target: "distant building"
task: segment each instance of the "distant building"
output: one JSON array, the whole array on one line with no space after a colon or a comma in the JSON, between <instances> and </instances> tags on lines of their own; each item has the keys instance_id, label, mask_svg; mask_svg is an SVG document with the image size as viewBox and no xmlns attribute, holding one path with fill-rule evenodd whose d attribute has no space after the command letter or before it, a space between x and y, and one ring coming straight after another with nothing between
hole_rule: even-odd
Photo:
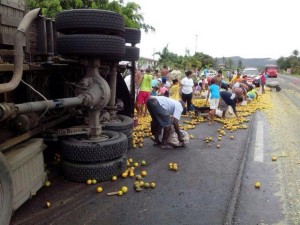
<instances>
[{"instance_id":1,"label":"distant building","mask_svg":"<svg viewBox=\"0 0 300 225\"><path fill-rule=\"evenodd\" d=\"M137 67L140 69L146 70L145 69L149 68L153 69L156 68L158 60L152 59L150 58L140 57L137 63Z\"/></svg>"}]
</instances>

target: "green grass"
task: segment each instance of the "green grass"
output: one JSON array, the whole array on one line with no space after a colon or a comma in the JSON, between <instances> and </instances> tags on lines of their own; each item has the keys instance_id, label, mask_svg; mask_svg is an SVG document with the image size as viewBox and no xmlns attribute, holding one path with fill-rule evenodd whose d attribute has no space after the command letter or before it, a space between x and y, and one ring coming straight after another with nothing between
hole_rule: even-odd
<instances>
[{"instance_id":1,"label":"green grass","mask_svg":"<svg viewBox=\"0 0 300 225\"><path fill-rule=\"evenodd\" d=\"M291 76L300 78L300 74L283 74L282 72L282 75L290 75Z\"/></svg>"}]
</instances>

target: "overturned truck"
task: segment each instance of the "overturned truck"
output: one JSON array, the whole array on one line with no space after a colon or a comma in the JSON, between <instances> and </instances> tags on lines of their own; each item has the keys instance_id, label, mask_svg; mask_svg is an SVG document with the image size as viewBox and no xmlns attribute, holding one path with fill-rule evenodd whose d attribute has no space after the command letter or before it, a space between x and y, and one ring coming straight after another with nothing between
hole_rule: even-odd
<instances>
[{"instance_id":1,"label":"overturned truck","mask_svg":"<svg viewBox=\"0 0 300 225\"><path fill-rule=\"evenodd\" d=\"M64 177L68 180L78 182L85 182L89 178L105 181L121 174L126 165L126 151L131 147L133 124L133 113L134 91L131 96L121 75L120 61L131 61L131 72L134 72L135 62L139 57L139 49L134 46L140 42L141 34L139 30L124 27L124 19L122 15L111 11L88 9L69 10L58 13L54 20L43 17L40 13L40 9L35 9L27 12L25 1L1 1L0 6L1 19L0 23L0 127L0 224L8 224L12 213L41 188L47 176L44 164L44 151L55 151L50 147L59 145L60 163ZM131 85L133 91L135 85Z\"/></svg>"}]
</instances>

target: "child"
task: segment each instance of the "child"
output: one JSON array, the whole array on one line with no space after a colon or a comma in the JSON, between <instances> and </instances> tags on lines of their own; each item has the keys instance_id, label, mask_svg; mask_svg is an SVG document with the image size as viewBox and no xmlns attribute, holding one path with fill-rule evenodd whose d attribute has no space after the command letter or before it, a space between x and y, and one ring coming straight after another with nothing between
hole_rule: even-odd
<instances>
[{"instance_id":1,"label":"child","mask_svg":"<svg viewBox=\"0 0 300 225\"><path fill-rule=\"evenodd\" d=\"M172 87L171 85L171 90L170 90L172 94L170 98L174 99L175 100L180 100L180 98L179 91L180 87L178 79L175 79L172 81L173 83Z\"/></svg>"},{"instance_id":2,"label":"child","mask_svg":"<svg viewBox=\"0 0 300 225\"><path fill-rule=\"evenodd\" d=\"M150 94L152 96L157 96L158 95L157 91L158 93L158 88L159 87L155 86L151 88L153 89L152 90Z\"/></svg>"},{"instance_id":3,"label":"child","mask_svg":"<svg viewBox=\"0 0 300 225\"><path fill-rule=\"evenodd\" d=\"M247 96L249 100L253 100L256 99L257 101L258 95L258 94L255 88L253 88L253 89L247 92Z\"/></svg>"},{"instance_id":4,"label":"child","mask_svg":"<svg viewBox=\"0 0 300 225\"><path fill-rule=\"evenodd\" d=\"M219 104L220 96L220 89L219 85L216 84L216 80L215 79L211 79L211 85L209 86L207 98L206 103L207 104L209 98L210 108L210 113L209 111L210 116L209 121L209 125L213 123L214 121L214 117Z\"/></svg>"},{"instance_id":5,"label":"child","mask_svg":"<svg viewBox=\"0 0 300 225\"><path fill-rule=\"evenodd\" d=\"M158 94L158 95L163 96L164 96L165 92L168 91L168 90L165 84L161 83L160 84Z\"/></svg>"},{"instance_id":6,"label":"child","mask_svg":"<svg viewBox=\"0 0 300 225\"><path fill-rule=\"evenodd\" d=\"M194 84L194 97L199 97L201 92L201 85L203 85L196 82Z\"/></svg>"}]
</instances>

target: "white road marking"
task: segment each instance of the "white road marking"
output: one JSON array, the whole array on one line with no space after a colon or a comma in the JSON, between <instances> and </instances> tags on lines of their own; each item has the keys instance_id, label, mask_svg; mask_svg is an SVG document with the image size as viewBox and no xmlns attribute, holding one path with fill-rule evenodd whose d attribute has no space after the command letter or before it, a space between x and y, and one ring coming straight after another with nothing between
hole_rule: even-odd
<instances>
[{"instance_id":1,"label":"white road marking","mask_svg":"<svg viewBox=\"0 0 300 225\"><path fill-rule=\"evenodd\" d=\"M263 162L264 156L264 139L263 135L264 135L263 121L257 121L257 126L255 142L254 160L256 162Z\"/></svg>"}]
</instances>

